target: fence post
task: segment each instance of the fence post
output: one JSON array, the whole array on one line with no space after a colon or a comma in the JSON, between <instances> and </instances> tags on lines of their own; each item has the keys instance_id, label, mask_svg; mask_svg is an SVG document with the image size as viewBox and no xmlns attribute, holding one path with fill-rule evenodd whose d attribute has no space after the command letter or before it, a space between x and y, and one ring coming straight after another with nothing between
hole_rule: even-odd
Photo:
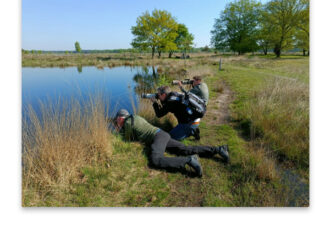
<instances>
[{"instance_id":1,"label":"fence post","mask_svg":"<svg viewBox=\"0 0 330 230\"><path fill-rule=\"evenodd\" d=\"M220 57L219 66L219 72L221 70L222 66L222 59Z\"/></svg>"}]
</instances>

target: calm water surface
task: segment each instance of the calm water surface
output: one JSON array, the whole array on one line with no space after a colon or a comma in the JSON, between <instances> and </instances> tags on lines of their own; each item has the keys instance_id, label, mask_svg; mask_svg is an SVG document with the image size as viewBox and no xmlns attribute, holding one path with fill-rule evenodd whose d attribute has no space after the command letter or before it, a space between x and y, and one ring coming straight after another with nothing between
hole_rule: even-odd
<instances>
[{"instance_id":1,"label":"calm water surface","mask_svg":"<svg viewBox=\"0 0 330 230\"><path fill-rule=\"evenodd\" d=\"M150 67L122 67L98 69L95 67L80 67L58 68L36 68L24 67L22 70L22 95L23 117L24 115L24 109L30 103L37 112L39 109L39 101L46 103L55 103L61 98L85 98L96 93L101 92L109 99L111 108L125 108L132 112L132 98L136 107L138 107L139 101L139 95L144 92L153 92L157 78L156 68Z\"/></svg>"}]
</instances>

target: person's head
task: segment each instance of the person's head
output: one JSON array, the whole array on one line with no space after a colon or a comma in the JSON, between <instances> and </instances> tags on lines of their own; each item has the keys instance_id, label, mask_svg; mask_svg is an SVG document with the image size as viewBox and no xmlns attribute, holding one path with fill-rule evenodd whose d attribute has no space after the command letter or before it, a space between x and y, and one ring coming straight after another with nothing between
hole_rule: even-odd
<instances>
[{"instance_id":1,"label":"person's head","mask_svg":"<svg viewBox=\"0 0 330 230\"><path fill-rule=\"evenodd\" d=\"M200 76L194 76L193 79L193 84L191 85L195 86L200 84L202 80L202 77Z\"/></svg>"},{"instance_id":2,"label":"person's head","mask_svg":"<svg viewBox=\"0 0 330 230\"><path fill-rule=\"evenodd\" d=\"M117 113L115 117L115 121L116 129L119 130L121 129L124 124L125 120L125 118L126 118L130 115L128 111L124 109L120 109Z\"/></svg>"},{"instance_id":3,"label":"person's head","mask_svg":"<svg viewBox=\"0 0 330 230\"><path fill-rule=\"evenodd\" d=\"M158 94L158 98L162 101L165 101L167 97L167 96L171 91L171 90L169 86L162 86L157 89Z\"/></svg>"}]
</instances>

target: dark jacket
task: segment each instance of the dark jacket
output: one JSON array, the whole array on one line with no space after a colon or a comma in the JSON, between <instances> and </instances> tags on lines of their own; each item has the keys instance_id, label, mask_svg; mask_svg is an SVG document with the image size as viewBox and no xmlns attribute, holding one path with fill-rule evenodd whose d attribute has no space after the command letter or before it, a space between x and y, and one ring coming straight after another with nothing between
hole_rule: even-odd
<instances>
[{"instance_id":1,"label":"dark jacket","mask_svg":"<svg viewBox=\"0 0 330 230\"><path fill-rule=\"evenodd\" d=\"M182 98L183 100L184 95L176 92L171 92L167 97L165 101L161 102L161 106L156 102L152 103L157 117L162 117L168 113L169 112L173 113L177 119L178 123L185 124L189 123L195 120L197 118L188 114L187 110L187 106L182 103Z\"/></svg>"}]
</instances>

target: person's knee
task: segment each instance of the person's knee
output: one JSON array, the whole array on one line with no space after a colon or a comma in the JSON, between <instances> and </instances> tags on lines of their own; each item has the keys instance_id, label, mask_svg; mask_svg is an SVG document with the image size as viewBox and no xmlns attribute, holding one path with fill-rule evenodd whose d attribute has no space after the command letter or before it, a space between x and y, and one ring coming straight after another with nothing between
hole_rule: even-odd
<instances>
[{"instance_id":1,"label":"person's knee","mask_svg":"<svg viewBox=\"0 0 330 230\"><path fill-rule=\"evenodd\" d=\"M173 128L169 133L172 138L174 137L172 136L175 136L177 132L177 129L175 128Z\"/></svg>"},{"instance_id":2,"label":"person's knee","mask_svg":"<svg viewBox=\"0 0 330 230\"><path fill-rule=\"evenodd\" d=\"M171 138L178 141L182 141L185 137L186 136L171 135Z\"/></svg>"},{"instance_id":3,"label":"person's knee","mask_svg":"<svg viewBox=\"0 0 330 230\"><path fill-rule=\"evenodd\" d=\"M170 134L171 138L172 138L179 141L183 140L186 136L185 132L183 130L177 129L172 129L169 134Z\"/></svg>"}]
</instances>

